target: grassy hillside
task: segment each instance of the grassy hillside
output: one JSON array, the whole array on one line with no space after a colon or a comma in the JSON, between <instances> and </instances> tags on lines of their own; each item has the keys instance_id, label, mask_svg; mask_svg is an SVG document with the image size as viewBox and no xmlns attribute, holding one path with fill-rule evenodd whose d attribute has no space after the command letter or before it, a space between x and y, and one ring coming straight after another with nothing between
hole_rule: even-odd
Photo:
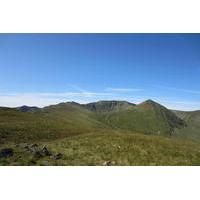
<instances>
[{"instance_id":1,"label":"grassy hillside","mask_svg":"<svg viewBox=\"0 0 200 200\"><path fill-rule=\"evenodd\" d=\"M124 130L134 131L147 134L166 135L171 135L175 132L174 131L175 128L179 128L185 126L184 121L177 117L174 113L162 106L150 100L136 106L132 107L132 109L115 112L104 113L98 115L100 121L101 121L116 129L116 128Z\"/></svg>"},{"instance_id":2,"label":"grassy hillside","mask_svg":"<svg viewBox=\"0 0 200 200\"><path fill-rule=\"evenodd\" d=\"M109 101L102 101L92 105L96 107L95 112L91 107L91 103L84 106L73 102L63 103L46 107L42 109L40 109L33 107L23 107L15 109L7 108L0 108L0 143L11 141L45 140L63 138L71 135L91 132L95 130L110 129L119 129L148 134L169 135L173 133L174 128L178 128L184 125L183 121L178 118L175 114L162 106L152 101L148 101L136 106L127 102Z\"/></svg>"},{"instance_id":3,"label":"grassy hillside","mask_svg":"<svg viewBox=\"0 0 200 200\"><path fill-rule=\"evenodd\" d=\"M199 144L184 140L157 136L151 136L127 132L111 131L103 131L92 133L79 135L57 140L38 143L42 146L45 145L53 152L58 153L62 153L62 159L55 160L48 156L40 158L34 156L18 145L12 144L6 144L2 147L6 148L14 147L14 156L6 159L0 159L0 165L63 165L74 166L102 165L133 166L140 165L138 166L149 165L200 165L200 149Z\"/></svg>"},{"instance_id":4,"label":"grassy hillside","mask_svg":"<svg viewBox=\"0 0 200 200\"><path fill-rule=\"evenodd\" d=\"M126 102L110 101L104 101L85 105L81 105L74 102L64 103L47 107L40 109L34 107L8 108L0 108L0 165L200 165L200 149L199 144L200 116L200 112L189 112L171 111L159 104L149 100L137 106ZM4 148L9 148L5 151L11 151L11 156L6 158L2 156ZM42 154L47 153L46 147L52 152L51 156ZM199 142L193 142L187 138L193 139Z\"/></svg>"},{"instance_id":5,"label":"grassy hillside","mask_svg":"<svg viewBox=\"0 0 200 200\"><path fill-rule=\"evenodd\" d=\"M195 140L200 141L200 111L187 112L181 111L174 111L175 114L186 122L187 126L182 128L183 129L178 129L176 130L176 134L178 137L182 137L191 139Z\"/></svg>"},{"instance_id":6,"label":"grassy hillside","mask_svg":"<svg viewBox=\"0 0 200 200\"><path fill-rule=\"evenodd\" d=\"M94 114L86 109L74 104L70 103L64 103L53 106L47 107L39 111L35 112L23 112L16 109L4 108L0 108L0 143L11 141L47 140L51 139L62 138L71 135L91 132L98 128L104 126L94 118Z\"/></svg>"}]
</instances>

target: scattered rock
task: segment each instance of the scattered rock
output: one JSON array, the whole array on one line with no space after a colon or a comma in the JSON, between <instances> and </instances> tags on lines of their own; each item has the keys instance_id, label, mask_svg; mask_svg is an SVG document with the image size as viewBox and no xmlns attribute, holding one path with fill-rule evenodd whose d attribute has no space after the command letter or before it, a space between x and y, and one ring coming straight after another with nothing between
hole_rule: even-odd
<instances>
[{"instance_id":1,"label":"scattered rock","mask_svg":"<svg viewBox=\"0 0 200 200\"><path fill-rule=\"evenodd\" d=\"M0 158L4 158L11 157L14 155L14 152L12 148L4 148L6 149L2 149L0 152Z\"/></svg>"},{"instance_id":2,"label":"scattered rock","mask_svg":"<svg viewBox=\"0 0 200 200\"><path fill-rule=\"evenodd\" d=\"M103 166L112 166L116 165L116 162L114 161L105 161L103 164Z\"/></svg>"},{"instance_id":3,"label":"scattered rock","mask_svg":"<svg viewBox=\"0 0 200 200\"><path fill-rule=\"evenodd\" d=\"M43 155L47 156L51 156L53 154L46 148L48 147L44 146L41 151L42 151Z\"/></svg>"},{"instance_id":4,"label":"scattered rock","mask_svg":"<svg viewBox=\"0 0 200 200\"><path fill-rule=\"evenodd\" d=\"M63 156L63 154L59 153L55 155L52 155L51 157L52 159L57 160L61 159Z\"/></svg>"},{"instance_id":5,"label":"scattered rock","mask_svg":"<svg viewBox=\"0 0 200 200\"><path fill-rule=\"evenodd\" d=\"M43 148L39 147L40 146L36 144L32 144L30 145L24 145L23 148L24 148L31 153L36 157L41 158L39 157L51 156L52 154L47 148L46 146L42 147Z\"/></svg>"},{"instance_id":6,"label":"scattered rock","mask_svg":"<svg viewBox=\"0 0 200 200\"><path fill-rule=\"evenodd\" d=\"M37 144L33 144L28 147L29 149L34 151L39 149L39 146Z\"/></svg>"},{"instance_id":7,"label":"scattered rock","mask_svg":"<svg viewBox=\"0 0 200 200\"><path fill-rule=\"evenodd\" d=\"M34 155L34 157L38 158L42 158L48 156L52 158L53 159L57 160L62 158L63 156L64 155L60 153L54 154L45 146L41 147L37 144L30 144L22 143L24 144L19 145L27 151Z\"/></svg>"},{"instance_id":8,"label":"scattered rock","mask_svg":"<svg viewBox=\"0 0 200 200\"><path fill-rule=\"evenodd\" d=\"M27 147L24 148L26 149L36 157L39 158L43 157L43 152L42 151L37 144L34 144L30 145Z\"/></svg>"}]
</instances>

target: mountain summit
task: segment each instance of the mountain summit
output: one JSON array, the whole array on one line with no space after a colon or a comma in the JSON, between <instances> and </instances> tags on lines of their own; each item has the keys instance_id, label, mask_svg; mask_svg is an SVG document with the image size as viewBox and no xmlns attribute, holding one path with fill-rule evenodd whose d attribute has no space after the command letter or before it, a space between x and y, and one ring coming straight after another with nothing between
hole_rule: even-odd
<instances>
[{"instance_id":1,"label":"mountain summit","mask_svg":"<svg viewBox=\"0 0 200 200\"><path fill-rule=\"evenodd\" d=\"M158 103L153 101L154 100L148 100L144 102L135 106L135 105L130 108L132 109L123 109L119 110L116 112L108 112L104 114L102 114L101 120L105 123L106 123L112 127L113 127L130 131L134 131L149 134L168 135L172 135L174 132L176 128L180 128L185 126L185 122L177 116L170 110L166 108Z\"/></svg>"},{"instance_id":2,"label":"mountain summit","mask_svg":"<svg viewBox=\"0 0 200 200\"><path fill-rule=\"evenodd\" d=\"M95 102L84 105L86 108L92 111L99 112L103 112L118 111L130 109L134 107L136 105L131 103L130 103L126 101L98 101L100 102Z\"/></svg>"},{"instance_id":3,"label":"mountain summit","mask_svg":"<svg viewBox=\"0 0 200 200\"><path fill-rule=\"evenodd\" d=\"M23 112L33 112L41 110L40 109L40 108L33 106L31 106L33 107L24 105L20 107L17 107L17 110L19 110Z\"/></svg>"}]
</instances>

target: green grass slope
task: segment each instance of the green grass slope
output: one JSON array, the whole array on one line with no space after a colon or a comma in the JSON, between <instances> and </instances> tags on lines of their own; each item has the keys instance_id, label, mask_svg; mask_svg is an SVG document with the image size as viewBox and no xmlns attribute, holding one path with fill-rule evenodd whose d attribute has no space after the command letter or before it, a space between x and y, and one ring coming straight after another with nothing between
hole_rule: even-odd
<instances>
[{"instance_id":1,"label":"green grass slope","mask_svg":"<svg viewBox=\"0 0 200 200\"><path fill-rule=\"evenodd\" d=\"M0 165L99 165L194 165L200 165L200 149L199 145L200 115L200 111L192 112L171 111L159 104L150 100L136 106L137 105L115 101L97 103L96 109L73 102L63 103L39 109L34 107L23 107L22 109L4 108L0 108L0 150L4 148L12 148L14 151L14 155L7 158L0 158ZM62 154L62 159L53 159L47 156L43 157L36 157L22 147L21 143L38 144L42 147L45 145L53 152ZM186 140L186 138L194 139L197 141ZM179 137L162 137L171 135Z\"/></svg>"},{"instance_id":2,"label":"green grass slope","mask_svg":"<svg viewBox=\"0 0 200 200\"><path fill-rule=\"evenodd\" d=\"M200 141L200 111L185 112L183 111L173 111L178 117L182 119L186 122L187 126L183 127L184 128L178 129L176 131L176 135L179 137L183 137L191 139Z\"/></svg>"},{"instance_id":3,"label":"green grass slope","mask_svg":"<svg viewBox=\"0 0 200 200\"><path fill-rule=\"evenodd\" d=\"M48 157L40 158L36 158L19 146L12 144L5 144L4 147L14 148L14 156L6 159L0 159L0 165L55 165L78 166L87 166L93 165L97 166L106 165L129 166L143 166L156 165L160 166L167 165L173 166L184 165L200 165L200 147L198 143L191 142L186 140L149 135L135 134L123 131L103 131L87 134L83 134L75 136L71 136L67 138L44 142L40 142L39 145L45 145L53 152L59 152L63 154L62 159L55 160Z\"/></svg>"},{"instance_id":4,"label":"green grass slope","mask_svg":"<svg viewBox=\"0 0 200 200\"><path fill-rule=\"evenodd\" d=\"M132 109L100 114L98 116L100 121L101 121L116 129L117 128L125 130L134 131L147 134L166 135L171 135L175 132L174 131L175 128L179 128L185 126L185 124L183 120L179 118L172 112L166 108L157 103L150 100L136 106L132 107Z\"/></svg>"},{"instance_id":5,"label":"green grass slope","mask_svg":"<svg viewBox=\"0 0 200 200\"><path fill-rule=\"evenodd\" d=\"M77 104L71 103L63 103L54 106L50 106L36 112L23 112L16 109L6 108L0 108L0 143L11 141L23 141L46 140L60 138L75 134L87 133L95 130L104 126L94 118L94 114L90 111L81 107Z\"/></svg>"},{"instance_id":6,"label":"green grass slope","mask_svg":"<svg viewBox=\"0 0 200 200\"><path fill-rule=\"evenodd\" d=\"M127 102L111 101L105 101L84 105L79 104L74 102L62 103L50 106L40 109L33 107L24 107L14 109L8 108L0 108L0 143L11 141L26 141L30 140L34 141L41 140L57 139L72 135L91 132L95 130L110 129L119 129L148 134L165 135L173 134L174 128L179 128L184 126L184 122L173 113L164 107L150 100L136 106L136 105ZM95 106L95 111L92 107Z\"/></svg>"}]
</instances>

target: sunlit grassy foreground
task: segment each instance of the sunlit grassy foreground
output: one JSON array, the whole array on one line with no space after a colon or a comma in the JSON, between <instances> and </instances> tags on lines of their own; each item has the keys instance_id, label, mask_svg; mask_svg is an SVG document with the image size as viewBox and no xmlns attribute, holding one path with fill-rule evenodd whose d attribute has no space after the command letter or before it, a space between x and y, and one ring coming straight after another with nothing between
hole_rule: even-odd
<instances>
[{"instance_id":1,"label":"sunlit grassy foreground","mask_svg":"<svg viewBox=\"0 0 200 200\"><path fill-rule=\"evenodd\" d=\"M167 138L156 136L152 136L121 132L98 132L100 133L81 134L83 135L69 137L64 139L55 140L51 142L47 142L39 143L39 145L45 145L53 152L62 153L63 155L62 159L55 160L48 157L40 158L36 158L19 146L15 148L15 156L8 158L1 162L2 165L66 165L71 166L76 165L87 166L93 165L97 166L108 165L126 166L161 165L200 165L200 146L195 143L183 140L179 140L172 138ZM3 145L6 146L12 146L15 144Z\"/></svg>"}]
</instances>

